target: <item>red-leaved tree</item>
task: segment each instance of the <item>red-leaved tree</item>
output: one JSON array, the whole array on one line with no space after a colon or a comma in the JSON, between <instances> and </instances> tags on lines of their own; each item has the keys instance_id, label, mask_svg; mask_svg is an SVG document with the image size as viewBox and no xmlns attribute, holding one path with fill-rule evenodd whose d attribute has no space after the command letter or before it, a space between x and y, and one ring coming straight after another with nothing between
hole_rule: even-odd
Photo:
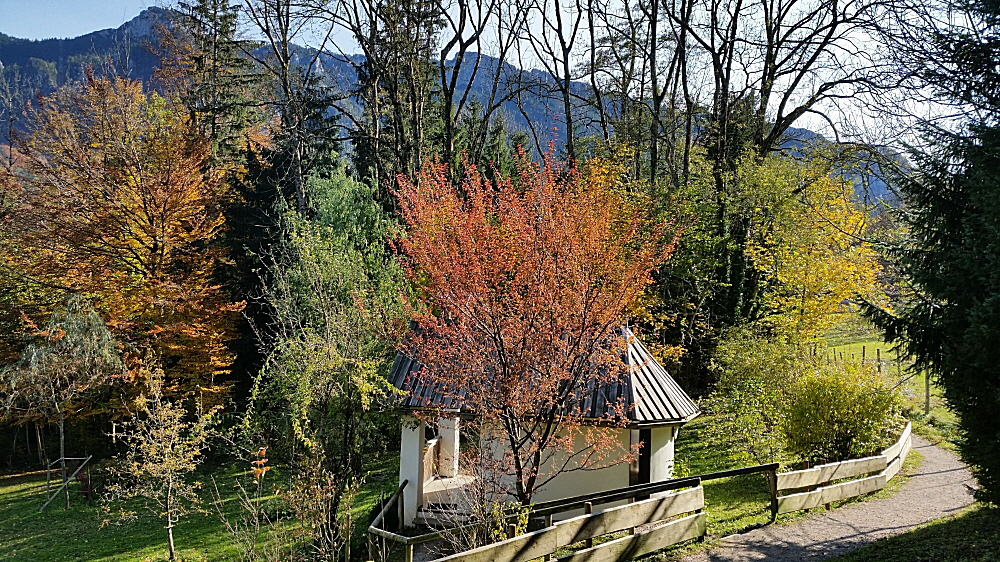
<instances>
[{"instance_id":1,"label":"red-leaved tree","mask_svg":"<svg viewBox=\"0 0 1000 562\"><path fill-rule=\"evenodd\" d=\"M666 227L648 223L643 197L626 191L619 180L621 173L608 161L595 161L580 170L559 164L550 157L535 165L522 155L519 175L491 181L473 166L464 170L460 185L453 185L445 165L433 161L424 165L416 185L400 176L398 195L407 233L398 243L409 277L422 288L423 306L415 314L417 326L404 349L424 364L421 382L438 387L447 401L475 413L481 429L503 438L507 469L514 480L512 493L523 506L531 503L534 492L562 471L593 468L628 459L629 450L611 459L615 432L590 431L582 448L577 437L591 426L623 423L625 413L620 404L601 420L587 420L580 405L592 388L612 384L625 374L622 331L624 313L649 284L651 271L671 254L674 238L665 235Z\"/></svg>"}]
</instances>

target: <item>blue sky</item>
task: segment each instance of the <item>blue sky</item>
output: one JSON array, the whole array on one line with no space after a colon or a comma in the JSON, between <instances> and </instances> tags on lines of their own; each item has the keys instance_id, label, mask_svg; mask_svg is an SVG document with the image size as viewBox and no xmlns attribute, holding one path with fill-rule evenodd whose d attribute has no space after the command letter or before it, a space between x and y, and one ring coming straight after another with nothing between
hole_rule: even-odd
<instances>
[{"instance_id":1,"label":"blue sky","mask_svg":"<svg viewBox=\"0 0 1000 562\"><path fill-rule=\"evenodd\" d=\"M74 37L97 30L117 27L136 16L147 7L164 4L164 0L0 0L0 32L14 37L34 39Z\"/></svg>"}]
</instances>

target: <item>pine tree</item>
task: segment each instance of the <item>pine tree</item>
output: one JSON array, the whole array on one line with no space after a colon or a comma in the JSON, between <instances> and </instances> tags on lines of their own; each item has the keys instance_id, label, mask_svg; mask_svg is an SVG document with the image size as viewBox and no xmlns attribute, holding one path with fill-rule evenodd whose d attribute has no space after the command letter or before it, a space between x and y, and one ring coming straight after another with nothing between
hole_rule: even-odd
<instances>
[{"instance_id":1,"label":"pine tree","mask_svg":"<svg viewBox=\"0 0 1000 562\"><path fill-rule=\"evenodd\" d=\"M184 103L190 110L193 120L212 141L213 155L216 160L235 157L246 144L245 132L258 119L254 112L259 102L252 100L249 94L251 88L260 82L260 77L253 72L252 62L242 55L242 50L253 48L252 44L237 39L237 9L227 0L198 0L194 3L181 2L183 30L190 34L187 57L187 71L189 83L182 95Z\"/></svg>"},{"instance_id":2,"label":"pine tree","mask_svg":"<svg viewBox=\"0 0 1000 562\"><path fill-rule=\"evenodd\" d=\"M1000 71L1000 6L974 1L953 8L966 11L965 18L955 17L962 25L932 31L928 46L916 60L918 74L946 100L978 111L966 113L972 122L962 131L946 131L928 126L925 138L932 148L911 154L920 173L901 179L901 190L910 212L903 215L911 233L908 241L894 249L900 259L900 268L914 289L911 298L895 314L870 306L867 314L886 331L887 340L899 343L915 360L915 369L931 369L942 386L949 404L959 415L963 435L959 450L979 482L978 498L1000 504L1000 406L1000 301L1000 222L1000 179L995 172L1000 166Z\"/></svg>"}]
</instances>

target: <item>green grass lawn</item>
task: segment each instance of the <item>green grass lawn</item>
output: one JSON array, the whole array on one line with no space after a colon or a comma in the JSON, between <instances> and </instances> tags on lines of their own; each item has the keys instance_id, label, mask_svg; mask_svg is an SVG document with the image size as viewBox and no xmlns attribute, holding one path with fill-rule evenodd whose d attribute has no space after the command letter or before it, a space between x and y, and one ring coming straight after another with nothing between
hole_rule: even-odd
<instances>
[{"instance_id":1,"label":"green grass lawn","mask_svg":"<svg viewBox=\"0 0 1000 562\"><path fill-rule=\"evenodd\" d=\"M817 349L817 354L822 357L834 358L845 361L861 361L863 357L872 364L880 354L884 371L894 383L898 384L904 402L905 414L911 419L915 431L933 443L953 451L960 437L957 417L947 406L942 389L932 381L929 386L929 411L925 410L928 390L924 373L912 373L906 360L897 362L896 354L889 345L882 341L879 334L860 320L855 319L845 321L842 326L826 336L830 347Z\"/></svg>"},{"instance_id":2,"label":"green grass lawn","mask_svg":"<svg viewBox=\"0 0 1000 562\"><path fill-rule=\"evenodd\" d=\"M124 525L101 526L103 515L94 504L76 494L76 485L72 486L71 508L64 511L58 499L43 513L37 512L45 497L45 477L43 473L0 478L0 561L99 561L166 560L166 536L163 522L150 520ZM212 515L191 515L180 522L175 530L175 542L181 559L194 561L238 559L237 550L229 545L228 536L219 520Z\"/></svg>"},{"instance_id":3,"label":"green grass lawn","mask_svg":"<svg viewBox=\"0 0 1000 562\"><path fill-rule=\"evenodd\" d=\"M712 536L724 536L745 531L770 522L770 498L767 484L763 472L704 482L706 510L708 517L708 534ZM712 416L700 416L680 429L675 447L675 457L681 469L679 476L702 474L741 467L728 451L714 445L709 436L718 429Z\"/></svg>"},{"instance_id":4,"label":"green grass lawn","mask_svg":"<svg viewBox=\"0 0 1000 562\"><path fill-rule=\"evenodd\" d=\"M901 535L881 540L836 559L841 562L971 562L1000 561L1000 508L992 508L978 505L953 516L937 520Z\"/></svg>"},{"instance_id":5,"label":"green grass lawn","mask_svg":"<svg viewBox=\"0 0 1000 562\"><path fill-rule=\"evenodd\" d=\"M5 562L110 561L154 561L167 559L166 536L163 521L147 519L125 524L101 525L105 517L96 504L78 496L76 483L71 484L71 509L64 510L58 497L43 514L37 510L44 503L46 486L44 472L18 476L0 477L0 559ZM203 506L210 513L189 515L178 524L174 532L178 556L185 561L219 561L240 560L240 553L210 502L212 493L206 488L203 495L206 502ZM395 488L395 458L389 456L375 464L365 485L358 491L352 509L353 532L352 551L358 556L364 556L367 517L381 497L388 496ZM217 471L218 489L223 498L224 512L234 521L241 514L233 485L238 475L245 481L250 478L234 470ZM294 524L290 520L284 523L287 529ZM269 472L272 481L277 481L277 476ZM201 476L209 488L208 476Z\"/></svg>"}]
</instances>

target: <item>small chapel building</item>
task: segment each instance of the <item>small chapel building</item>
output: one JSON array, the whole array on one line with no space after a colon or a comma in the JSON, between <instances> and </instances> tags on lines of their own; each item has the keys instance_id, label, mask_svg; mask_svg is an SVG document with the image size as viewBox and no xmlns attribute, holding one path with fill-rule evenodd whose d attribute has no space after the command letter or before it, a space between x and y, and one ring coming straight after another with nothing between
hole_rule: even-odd
<instances>
[{"instance_id":1,"label":"small chapel building","mask_svg":"<svg viewBox=\"0 0 1000 562\"><path fill-rule=\"evenodd\" d=\"M623 335L628 343L623 359L628 367L628 375L610 386L598 389L580 405L586 419L595 421L606 420L610 410L616 407L607 397L622 401L628 420L623 426L603 427L598 430L616 433L614 437L624 451L641 442L636 462L618 464L594 470L583 470L561 473L537 491L534 497L539 502L671 479L674 466L674 444L681 426L699 415L699 408L628 328L623 328ZM459 468L462 420L472 419L475 413L458 410L443 410L445 399L433 387L422 383L418 373L422 367L420 363L401 353L396 356L389 379L403 394L399 407L402 412L399 483L407 481L402 497L401 525L406 526L437 520L435 514L445 506L453 509L459 502L456 492L471 482L474 476L461 474ZM427 414L444 411L435 423L427 423Z\"/></svg>"}]
</instances>

